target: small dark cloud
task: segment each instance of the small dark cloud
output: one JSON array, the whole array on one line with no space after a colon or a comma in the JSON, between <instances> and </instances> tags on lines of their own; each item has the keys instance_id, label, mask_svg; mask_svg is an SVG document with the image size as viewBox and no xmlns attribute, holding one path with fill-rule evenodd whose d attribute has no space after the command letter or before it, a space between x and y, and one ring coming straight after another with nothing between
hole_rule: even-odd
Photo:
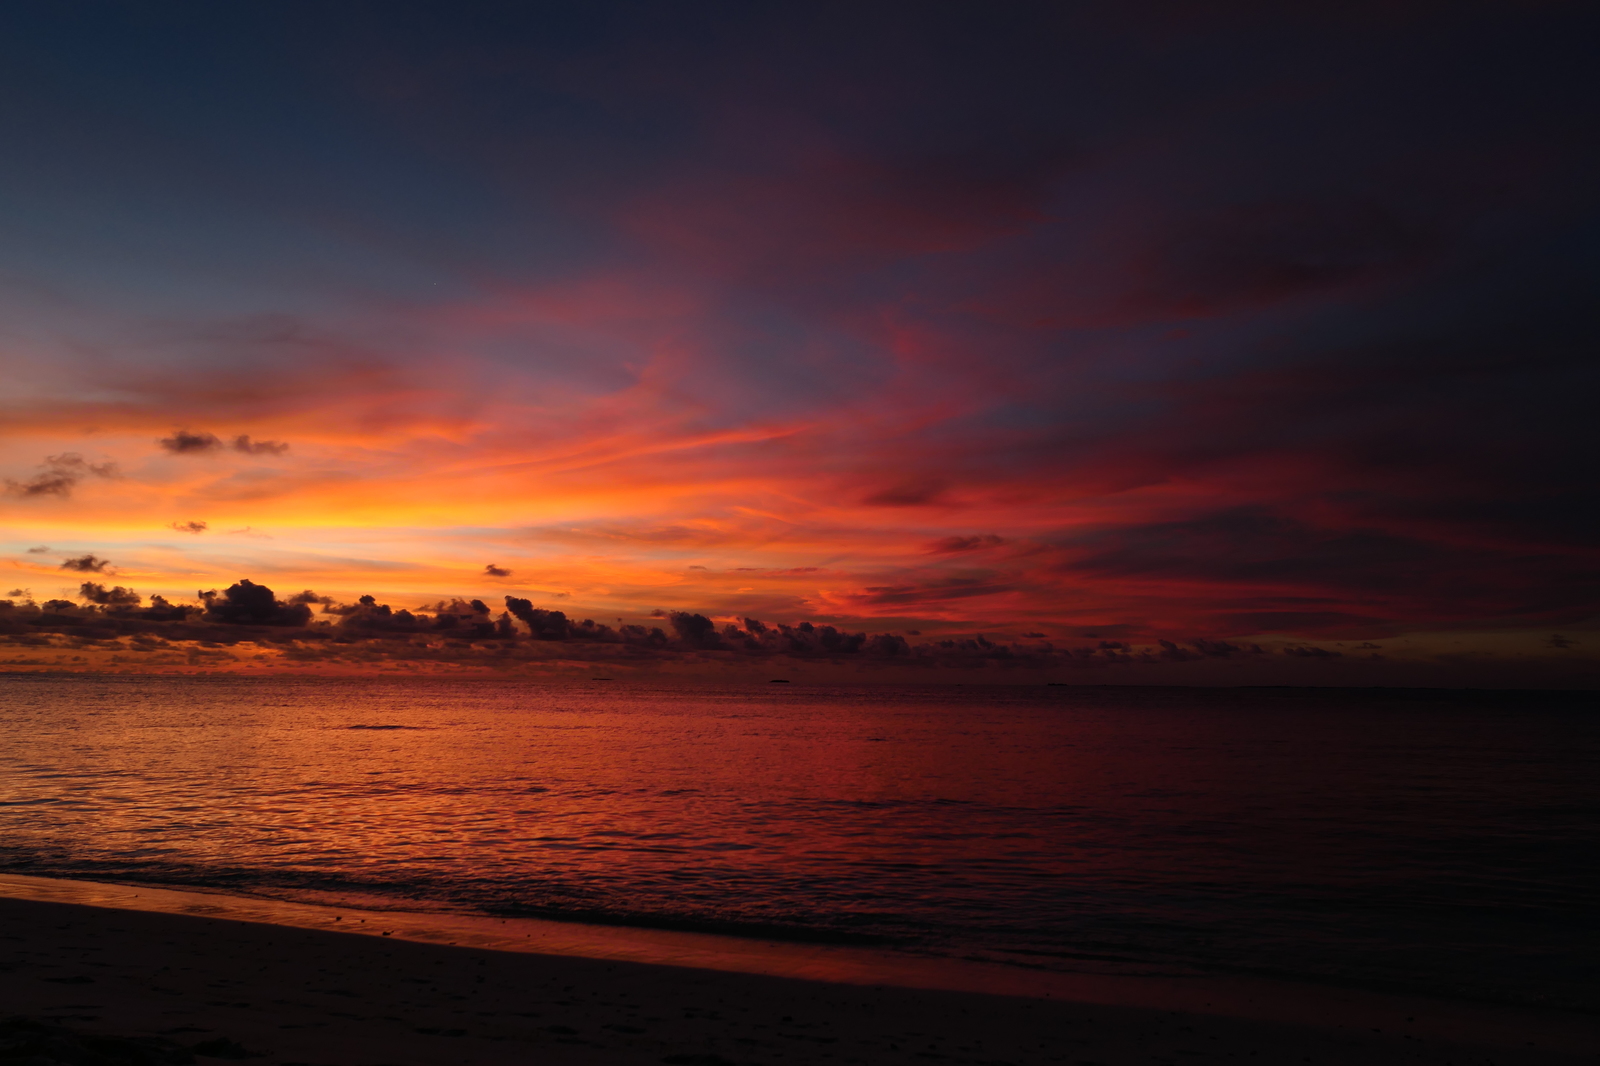
<instances>
[{"instance_id":1,"label":"small dark cloud","mask_svg":"<svg viewBox=\"0 0 1600 1066\"><path fill-rule=\"evenodd\" d=\"M1342 653L1315 646L1287 646L1283 648L1283 653L1290 656L1306 658L1323 658L1342 657Z\"/></svg>"},{"instance_id":2,"label":"small dark cloud","mask_svg":"<svg viewBox=\"0 0 1600 1066\"><path fill-rule=\"evenodd\" d=\"M1022 634L1025 639L1045 639L1047 634L1040 632L1030 632Z\"/></svg>"},{"instance_id":3,"label":"small dark cloud","mask_svg":"<svg viewBox=\"0 0 1600 1066\"><path fill-rule=\"evenodd\" d=\"M70 452L48 457L40 465L40 472L26 481L4 480L7 494L24 497L55 496L65 498L70 496L77 483L87 477L118 478L120 473L115 462L90 463L77 453Z\"/></svg>"},{"instance_id":4,"label":"small dark cloud","mask_svg":"<svg viewBox=\"0 0 1600 1066\"><path fill-rule=\"evenodd\" d=\"M40 545L27 549L27 554L48 554L53 550L49 547Z\"/></svg>"},{"instance_id":5,"label":"small dark cloud","mask_svg":"<svg viewBox=\"0 0 1600 1066\"><path fill-rule=\"evenodd\" d=\"M192 534L199 534L206 531L209 525L204 521L187 521L185 522L174 522L170 524L170 528L177 531Z\"/></svg>"},{"instance_id":6,"label":"small dark cloud","mask_svg":"<svg viewBox=\"0 0 1600 1066\"><path fill-rule=\"evenodd\" d=\"M971 552L996 547L1006 543L1005 539L996 535L957 536L949 536L932 542L924 549L930 553L947 554Z\"/></svg>"},{"instance_id":7,"label":"small dark cloud","mask_svg":"<svg viewBox=\"0 0 1600 1066\"><path fill-rule=\"evenodd\" d=\"M1246 649L1227 642L1210 640L1199 638L1190 642L1197 652L1204 656L1214 658L1230 658L1236 655L1245 653Z\"/></svg>"},{"instance_id":8,"label":"small dark cloud","mask_svg":"<svg viewBox=\"0 0 1600 1066\"><path fill-rule=\"evenodd\" d=\"M240 434L227 443L211 432L195 432L180 428L172 436L158 441L161 447L173 454L205 454L227 449L245 455L279 455L290 449L287 443L276 441L253 441L248 434Z\"/></svg>"},{"instance_id":9,"label":"small dark cloud","mask_svg":"<svg viewBox=\"0 0 1600 1066\"><path fill-rule=\"evenodd\" d=\"M194 433L180 428L171 437L159 439L158 444L165 450L173 454L201 454L215 451L223 447L222 441L214 434L207 432Z\"/></svg>"},{"instance_id":10,"label":"small dark cloud","mask_svg":"<svg viewBox=\"0 0 1600 1066\"><path fill-rule=\"evenodd\" d=\"M1195 661L1208 658L1229 659L1239 656L1266 654L1264 649L1256 644L1242 646L1223 641L1200 638L1188 640L1188 648L1166 639L1157 640L1161 651L1156 653L1157 658L1168 661L1179 662ZM1101 641L1098 651L1109 653L1127 652L1132 648L1125 642ZM1321 649L1312 649L1308 654L1317 654Z\"/></svg>"},{"instance_id":11,"label":"small dark cloud","mask_svg":"<svg viewBox=\"0 0 1600 1066\"><path fill-rule=\"evenodd\" d=\"M84 582L80 588L80 598L88 602L104 606L138 606L142 598L134 590L118 586L108 589L104 585L92 582Z\"/></svg>"},{"instance_id":12,"label":"small dark cloud","mask_svg":"<svg viewBox=\"0 0 1600 1066\"><path fill-rule=\"evenodd\" d=\"M14 588L5 594L9 597L31 597L31 590L22 588Z\"/></svg>"},{"instance_id":13,"label":"small dark cloud","mask_svg":"<svg viewBox=\"0 0 1600 1066\"><path fill-rule=\"evenodd\" d=\"M290 605L308 605L318 604L328 608L333 606L337 603L332 596L319 595L308 589L288 598L284 602Z\"/></svg>"},{"instance_id":14,"label":"small dark cloud","mask_svg":"<svg viewBox=\"0 0 1600 1066\"><path fill-rule=\"evenodd\" d=\"M290 447L287 443L276 441L252 441L248 435L242 434L234 438L230 446L233 450L242 454L257 455L279 455L287 451Z\"/></svg>"},{"instance_id":15,"label":"small dark cloud","mask_svg":"<svg viewBox=\"0 0 1600 1066\"><path fill-rule=\"evenodd\" d=\"M104 573L110 565L109 561L101 559L91 553L83 556L66 560L61 563L60 569L64 570L87 573Z\"/></svg>"},{"instance_id":16,"label":"small dark cloud","mask_svg":"<svg viewBox=\"0 0 1600 1066\"><path fill-rule=\"evenodd\" d=\"M1013 585L984 578L953 578L920 585L870 586L851 595L851 599L864 606L935 604L1012 592Z\"/></svg>"},{"instance_id":17,"label":"small dark cloud","mask_svg":"<svg viewBox=\"0 0 1600 1066\"><path fill-rule=\"evenodd\" d=\"M1567 649L1573 647L1578 646L1580 642L1564 636L1560 634L1552 634L1545 642L1546 646L1557 649Z\"/></svg>"},{"instance_id":18,"label":"small dark cloud","mask_svg":"<svg viewBox=\"0 0 1600 1066\"><path fill-rule=\"evenodd\" d=\"M946 487L943 482L935 481L920 482L907 483L885 489L864 498L862 502L870 506L903 507L919 506L935 503Z\"/></svg>"},{"instance_id":19,"label":"small dark cloud","mask_svg":"<svg viewBox=\"0 0 1600 1066\"><path fill-rule=\"evenodd\" d=\"M513 571L492 563L487 565L484 570L484 575L489 577L502 578L510 577Z\"/></svg>"},{"instance_id":20,"label":"small dark cloud","mask_svg":"<svg viewBox=\"0 0 1600 1066\"><path fill-rule=\"evenodd\" d=\"M63 497L70 496L72 488L76 485L77 479L69 476L45 472L25 482L18 482L8 478L6 483L9 494L32 497L53 495Z\"/></svg>"},{"instance_id":21,"label":"small dark cloud","mask_svg":"<svg viewBox=\"0 0 1600 1066\"><path fill-rule=\"evenodd\" d=\"M690 565L686 568L689 570L700 570L702 571L707 570L707 567L700 565Z\"/></svg>"}]
</instances>

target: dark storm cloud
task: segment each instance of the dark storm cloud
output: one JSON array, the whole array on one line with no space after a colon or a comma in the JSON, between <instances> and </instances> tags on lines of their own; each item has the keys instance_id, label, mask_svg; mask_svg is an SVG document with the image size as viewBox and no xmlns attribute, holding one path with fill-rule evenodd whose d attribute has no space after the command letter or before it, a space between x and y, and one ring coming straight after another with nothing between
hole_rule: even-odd
<instances>
[{"instance_id":1,"label":"dark storm cloud","mask_svg":"<svg viewBox=\"0 0 1600 1066\"><path fill-rule=\"evenodd\" d=\"M46 458L40 466L40 472L30 479L21 482L8 478L4 481L7 494L24 497L54 496L64 498L69 497L78 483L86 477L113 479L121 476L116 462L90 463L77 453L69 452Z\"/></svg>"}]
</instances>

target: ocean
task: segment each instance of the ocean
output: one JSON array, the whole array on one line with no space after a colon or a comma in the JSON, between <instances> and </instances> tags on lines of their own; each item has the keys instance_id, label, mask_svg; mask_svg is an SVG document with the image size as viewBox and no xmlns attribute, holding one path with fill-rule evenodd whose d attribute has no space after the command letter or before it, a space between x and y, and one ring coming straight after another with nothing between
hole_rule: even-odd
<instances>
[{"instance_id":1,"label":"ocean","mask_svg":"<svg viewBox=\"0 0 1600 1066\"><path fill-rule=\"evenodd\" d=\"M1600 702L1590 693L990 686L696 686L680 683L7 675L0 678L0 870L38 876L211 888L249 895L387 909L531 916L697 930L740 936L878 945L892 950L1057 971L1241 975L1600 1011Z\"/></svg>"}]
</instances>

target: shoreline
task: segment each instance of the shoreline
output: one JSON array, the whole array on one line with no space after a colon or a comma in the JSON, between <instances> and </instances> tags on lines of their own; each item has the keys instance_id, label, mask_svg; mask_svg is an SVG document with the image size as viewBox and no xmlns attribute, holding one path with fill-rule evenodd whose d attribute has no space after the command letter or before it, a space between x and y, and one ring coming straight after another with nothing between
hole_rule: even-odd
<instances>
[{"instance_id":1,"label":"shoreline","mask_svg":"<svg viewBox=\"0 0 1600 1066\"><path fill-rule=\"evenodd\" d=\"M770 942L696 933L484 916L364 910L204 892L0 874L0 986L9 1012L65 1024L154 1035L186 1028L149 1024L152 1017L187 1019L189 1029L223 1036L288 1062L373 1063L372 1056L306 1056L306 1026L328 1047L395 1045L383 1062L482 1062L519 1061L536 1045L562 1062L723 1062L806 1061L794 1040L772 1044L798 1002L813 1004L814 1024L849 1032L867 1061L893 1061L912 1033L945 1032L929 1055L976 1062L1143 1062L1161 1046L1207 1029L1211 1046L1272 1048L1281 1061L1450 1063L1491 1050L1497 1063L1593 1062L1600 1045L1600 1019L1574 1014L1260 981L1059 974L851 947ZM232 998L222 1001L191 992L174 1008L162 981L177 983L155 960L176 951ZM270 954L299 984L337 959L346 987L284 1000L285 983L241 959ZM480 995L484 966L499 973L500 1009L473 1013L474 1026L407 1023ZM429 1029L486 1033L464 1060L459 1037L443 1059L412 1045ZM531 989L578 982L595 989L588 1000L527 998ZM438 972L463 987L432 1003L406 998ZM95 974L63 971L85 963L119 972L122 991L110 995ZM371 1000L379 1012L360 1016L328 1007L327 996ZM1102 1051L1063 1058L1051 1049L1065 1040L1090 1040ZM1032 1035L1004 1056L993 1055L999 1029ZM691 987L722 1006L665 1003ZM431 975L383 982L396 969ZM598 1001L608 990L638 1009ZM835 1003L862 999L869 1017ZM556 1022L529 1027L529 1012Z\"/></svg>"}]
</instances>

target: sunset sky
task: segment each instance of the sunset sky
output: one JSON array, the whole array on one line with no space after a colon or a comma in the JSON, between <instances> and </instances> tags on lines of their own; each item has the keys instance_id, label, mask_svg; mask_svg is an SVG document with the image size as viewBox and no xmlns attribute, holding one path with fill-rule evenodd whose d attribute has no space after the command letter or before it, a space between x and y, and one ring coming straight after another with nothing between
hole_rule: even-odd
<instances>
[{"instance_id":1,"label":"sunset sky","mask_svg":"<svg viewBox=\"0 0 1600 1066\"><path fill-rule=\"evenodd\" d=\"M1600 275L1593 8L1579 3L1241 4L11 4L0 24L0 594L75 599L86 572L62 565L93 554L98 580L181 601L248 577L278 590L416 606L449 597L516 598L615 624L678 610L936 638L1256 644L1284 662L1271 678L1385 683L1375 655L1412 662L1427 684L1494 676L1527 683L1598 684L1596 290Z\"/></svg>"}]
</instances>

